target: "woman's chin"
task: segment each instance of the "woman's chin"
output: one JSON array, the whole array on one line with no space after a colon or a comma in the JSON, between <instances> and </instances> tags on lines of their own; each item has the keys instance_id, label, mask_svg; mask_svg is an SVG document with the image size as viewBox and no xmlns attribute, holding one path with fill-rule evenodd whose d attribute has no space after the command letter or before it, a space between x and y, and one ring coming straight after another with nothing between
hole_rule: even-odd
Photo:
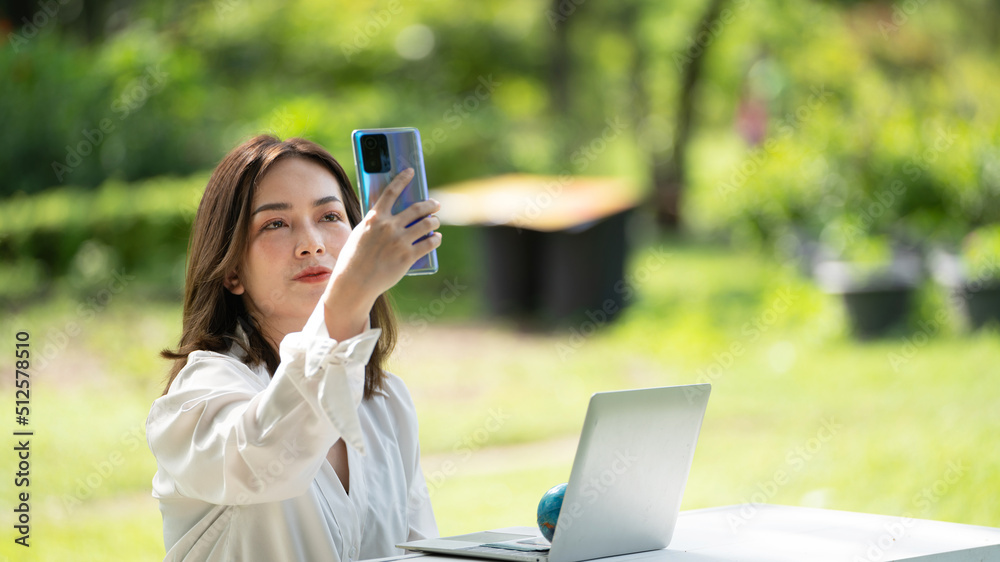
<instances>
[{"instance_id":1,"label":"woman's chin","mask_svg":"<svg viewBox=\"0 0 1000 562\"><path fill-rule=\"evenodd\" d=\"M325 291L327 284L325 283L308 283L298 282L291 293L297 296L301 295L305 299L311 301L314 307L319 298Z\"/></svg>"}]
</instances>

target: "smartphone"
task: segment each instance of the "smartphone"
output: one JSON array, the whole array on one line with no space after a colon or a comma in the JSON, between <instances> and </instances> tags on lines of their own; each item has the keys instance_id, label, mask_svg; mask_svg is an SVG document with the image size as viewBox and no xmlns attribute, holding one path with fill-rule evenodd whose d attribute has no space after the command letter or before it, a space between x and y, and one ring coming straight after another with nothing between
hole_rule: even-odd
<instances>
[{"instance_id":1,"label":"smartphone","mask_svg":"<svg viewBox=\"0 0 1000 562\"><path fill-rule=\"evenodd\" d=\"M352 131L352 143L358 179L358 189L364 215L368 212L378 199L382 191L401 171L411 167L414 171L414 177L403 190L392 207L392 214L397 214L415 202L428 199L428 191L419 132L416 128L404 127L402 128L362 129ZM426 275L438 272L436 249L417 260L405 275ZM430 237L431 233L416 241Z\"/></svg>"}]
</instances>

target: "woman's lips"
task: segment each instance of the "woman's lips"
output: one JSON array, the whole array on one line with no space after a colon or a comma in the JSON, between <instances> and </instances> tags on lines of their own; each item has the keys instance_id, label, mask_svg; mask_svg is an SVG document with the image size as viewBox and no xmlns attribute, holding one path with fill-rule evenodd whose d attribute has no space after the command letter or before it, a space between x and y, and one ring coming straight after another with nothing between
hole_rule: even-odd
<instances>
[{"instance_id":1,"label":"woman's lips","mask_svg":"<svg viewBox=\"0 0 1000 562\"><path fill-rule=\"evenodd\" d=\"M331 270L323 267L311 267L304 270L297 275L293 280L309 283L319 283L327 281L331 275Z\"/></svg>"},{"instance_id":2,"label":"woman's lips","mask_svg":"<svg viewBox=\"0 0 1000 562\"><path fill-rule=\"evenodd\" d=\"M327 281L330 277L331 274L327 272L315 275L308 275L297 278L294 280L307 283L318 283Z\"/></svg>"}]
</instances>

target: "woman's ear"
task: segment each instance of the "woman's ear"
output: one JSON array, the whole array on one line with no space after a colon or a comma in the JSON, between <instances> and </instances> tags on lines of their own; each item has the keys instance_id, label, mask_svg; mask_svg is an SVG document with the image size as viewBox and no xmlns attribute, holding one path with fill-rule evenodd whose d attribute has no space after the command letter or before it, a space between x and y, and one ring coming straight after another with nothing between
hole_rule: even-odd
<instances>
[{"instance_id":1,"label":"woman's ear","mask_svg":"<svg viewBox=\"0 0 1000 562\"><path fill-rule=\"evenodd\" d=\"M245 288L242 284L236 272L233 271L228 274L224 280L224 285L233 295L240 295L245 292Z\"/></svg>"}]
</instances>

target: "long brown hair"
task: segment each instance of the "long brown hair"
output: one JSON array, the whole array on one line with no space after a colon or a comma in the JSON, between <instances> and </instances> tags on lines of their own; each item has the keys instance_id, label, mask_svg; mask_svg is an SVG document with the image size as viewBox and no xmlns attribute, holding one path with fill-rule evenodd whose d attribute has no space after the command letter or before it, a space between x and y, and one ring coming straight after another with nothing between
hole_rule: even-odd
<instances>
[{"instance_id":1,"label":"long brown hair","mask_svg":"<svg viewBox=\"0 0 1000 562\"><path fill-rule=\"evenodd\" d=\"M198 350L225 352L235 343L245 354L244 362L251 366L263 363L273 376L279 364L278 353L264 337L239 296L233 294L223 285L226 274L239 268L247 252L252 205L257 183L278 159L295 156L310 159L327 168L340 184L351 228L355 227L362 219L359 199L342 167L329 152L317 144L301 138L293 138L283 141L273 135L259 135L232 150L219 164L210 178L198 208L189 242L185 288L182 335L177 350L163 349L160 356L173 362L163 394L186 364L189 353ZM364 398L384 387L385 366L396 342L396 321L386 293L376 299L370 315L371 328L381 328L382 332L366 367ZM242 326L248 340L245 345L236 335L237 325Z\"/></svg>"}]
</instances>

